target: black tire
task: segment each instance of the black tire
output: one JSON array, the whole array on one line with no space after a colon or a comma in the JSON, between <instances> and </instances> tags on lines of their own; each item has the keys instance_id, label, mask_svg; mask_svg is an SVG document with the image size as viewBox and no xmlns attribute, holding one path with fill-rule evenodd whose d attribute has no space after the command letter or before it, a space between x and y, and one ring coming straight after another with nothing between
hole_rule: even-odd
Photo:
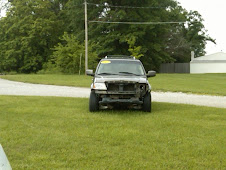
<instances>
[{"instance_id":1,"label":"black tire","mask_svg":"<svg viewBox=\"0 0 226 170\"><path fill-rule=\"evenodd\" d=\"M151 112L151 93L149 92L148 91L144 97L143 104L143 111L147 112Z\"/></svg>"},{"instance_id":2,"label":"black tire","mask_svg":"<svg viewBox=\"0 0 226 170\"><path fill-rule=\"evenodd\" d=\"M89 110L90 112L94 112L99 110L99 100L94 91L91 91L90 95L89 104Z\"/></svg>"}]
</instances>

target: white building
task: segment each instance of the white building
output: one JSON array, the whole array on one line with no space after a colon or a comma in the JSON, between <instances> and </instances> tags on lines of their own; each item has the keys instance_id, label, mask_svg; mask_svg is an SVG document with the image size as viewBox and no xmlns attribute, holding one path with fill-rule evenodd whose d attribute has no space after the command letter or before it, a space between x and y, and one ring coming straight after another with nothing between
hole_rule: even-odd
<instances>
[{"instance_id":1,"label":"white building","mask_svg":"<svg viewBox=\"0 0 226 170\"><path fill-rule=\"evenodd\" d=\"M215 53L213 54L200 57L194 58L194 55L192 55L190 65L190 73L226 73L226 53L220 52L219 53Z\"/></svg>"}]
</instances>

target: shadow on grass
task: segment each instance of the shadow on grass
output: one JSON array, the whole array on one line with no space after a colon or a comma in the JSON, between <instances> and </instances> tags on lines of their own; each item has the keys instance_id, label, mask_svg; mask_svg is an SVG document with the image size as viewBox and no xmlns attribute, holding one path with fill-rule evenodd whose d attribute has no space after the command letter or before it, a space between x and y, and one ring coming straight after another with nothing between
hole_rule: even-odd
<instances>
[{"instance_id":1,"label":"shadow on grass","mask_svg":"<svg viewBox=\"0 0 226 170\"><path fill-rule=\"evenodd\" d=\"M141 109L143 108L139 109L129 108L126 106L119 105L114 107L115 108L109 109L101 109L98 111L93 113L96 114L102 114L125 115L142 115L153 114L163 113L165 111L169 111L167 110L172 109L172 104L166 103L164 103L152 102L152 111L150 112L146 112Z\"/></svg>"}]
</instances>

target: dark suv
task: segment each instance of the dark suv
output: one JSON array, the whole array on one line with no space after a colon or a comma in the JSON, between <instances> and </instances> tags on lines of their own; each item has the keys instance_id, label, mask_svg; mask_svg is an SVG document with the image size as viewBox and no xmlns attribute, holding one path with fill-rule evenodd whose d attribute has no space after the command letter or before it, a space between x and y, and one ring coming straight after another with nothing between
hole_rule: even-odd
<instances>
[{"instance_id":1,"label":"dark suv","mask_svg":"<svg viewBox=\"0 0 226 170\"><path fill-rule=\"evenodd\" d=\"M112 108L115 106L126 106L130 108L135 108L142 109L147 112L151 112L151 86L148 81L147 77L153 77L156 75L156 71L150 71L146 74L145 70L140 60L135 59L134 57L128 56L107 56L100 61L97 67L95 74L94 75L93 70L87 70L86 73L88 75L94 76L93 81L91 85L91 90L89 104L89 109L91 112L99 110L101 108Z\"/></svg>"}]
</instances>

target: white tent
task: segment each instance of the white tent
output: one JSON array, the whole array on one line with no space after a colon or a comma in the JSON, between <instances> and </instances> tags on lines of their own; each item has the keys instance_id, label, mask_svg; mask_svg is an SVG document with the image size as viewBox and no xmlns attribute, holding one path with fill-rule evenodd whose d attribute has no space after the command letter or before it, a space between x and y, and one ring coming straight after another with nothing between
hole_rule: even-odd
<instances>
[{"instance_id":1,"label":"white tent","mask_svg":"<svg viewBox=\"0 0 226 170\"><path fill-rule=\"evenodd\" d=\"M190 73L226 73L226 53L220 52L219 53L215 53L213 54L200 57L196 57L198 58L191 57L190 68Z\"/></svg>"}]
</instances>

